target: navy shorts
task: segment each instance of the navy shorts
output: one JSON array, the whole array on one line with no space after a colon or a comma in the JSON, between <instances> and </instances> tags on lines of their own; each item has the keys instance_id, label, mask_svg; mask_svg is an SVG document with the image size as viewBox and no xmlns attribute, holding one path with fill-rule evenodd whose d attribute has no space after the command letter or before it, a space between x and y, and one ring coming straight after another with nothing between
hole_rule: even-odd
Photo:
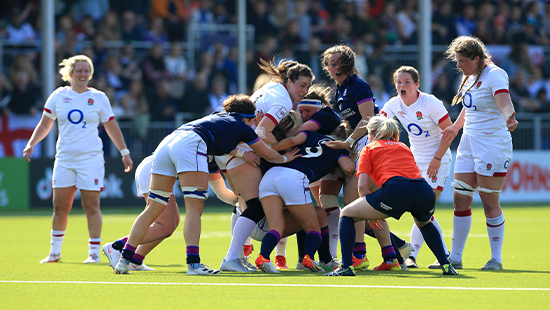
<instances>
[{"instance_id":1,"label":"navy shorts","mask_svg":"<svg viewBox=\"0 0 550 310\"><path fill-rule=\"evenodd\" d=\"M424 178L420 179L412 179L401 177L392 177L384 183L380 189L366 196L367 202L375 209L389 216L399 220L403 213L410 212L414 218L421 222L427 222L432 216L435 209L435 194L430 185L426 182Z\"/></svg>"}]
</instances>

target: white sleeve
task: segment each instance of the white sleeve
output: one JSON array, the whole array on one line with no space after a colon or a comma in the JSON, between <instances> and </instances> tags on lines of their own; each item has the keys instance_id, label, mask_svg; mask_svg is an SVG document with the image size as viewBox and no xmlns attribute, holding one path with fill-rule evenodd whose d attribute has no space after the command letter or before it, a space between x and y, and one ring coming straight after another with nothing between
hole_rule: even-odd
<instances>
[{"instance_id":1,"label":"white sleeve","mask_svg":"<svg viewBox=\"0 0 550 310\"><path fill-rule=\"evenodd\" d=\"M58 89L51 93L46 102L44 108L44 115L48 117L53 120L56 120L57 116L56 111L56 104L58 96Z\"/></svg>"},{"instance_id":2,"label":"white sleeve","mask_svg":"<svg viewBox=\"0 0 550 310\"><path fill-rule=\"evenodd\" d=\"M109 121L114 118L114 114L112 110L110 102L107 96L103 93L101 95L100 116L100 121L104 123Z\"/></svg>"},{"instance_id":3,"label":"white sleeve","mask_svg":"<svg viewBox=\"0 0 550 310\"><path fill-rule=\"evenodd\" d=\"M292 102L287 99L283 97L276 97L272 103L270 108L266 112L264 117L268 117L269 118L277 125L292 109Z\"/></svg>"},{"instance_id":4,"label":"white sleeve","mask_svg":"<svg viewBox=\"0 0 550 310\"><path fill-rule=\"evenodd\" d=\"M395 114L392 110L393 106L394 106L394 102L393 98L386 103L384 105L380 113L388 118L391 118L395 116Z\"/></svg>"},{"instance_id":5,"label":"white sleeve","mask_svg":"<svg viewBox=\"0 0 550 310\"><path fill-rule=\"evenodd\" d=\"M445 107L442 101L436 98L436 97L432 95L429 97L429 101L428 105L430 108L428 109L430 117L433 119L436 124L438 124L448 116L448 112Z\"/></svg>"},{"instance_id":6,"label":"white sleeve","mask_svg":"<svg viewBox=\"0 0 550 310\"><path fill-rule=\"evenodd\" d=\"M490 72L489 85L489 87L493 96L498 92L503 91L509 92L509 79L507 73L503 70L499 68Z\"/></svg>"}]
</instances>

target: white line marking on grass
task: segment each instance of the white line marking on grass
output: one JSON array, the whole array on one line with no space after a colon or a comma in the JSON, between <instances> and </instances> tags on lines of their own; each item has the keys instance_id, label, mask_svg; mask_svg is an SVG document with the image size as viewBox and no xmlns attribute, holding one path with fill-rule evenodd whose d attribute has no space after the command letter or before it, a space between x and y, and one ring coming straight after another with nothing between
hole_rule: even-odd
<instances>
[{"instance_id":1,"label":"white line marking on grass","mask_svg":"<svg viewBox=\"0 0 550 310\"><path fill-rule=\"evenodd\" d=\"M41 284L98 284L121 285L172 285L191 286L195 285L206 286L244 286L267 287L303 287L326 288L379 288L402 289L440 290L476 290L499 291L550 291L550 288L516 288L494 287L444 287L422 286L393 286L371 285L338 285L306 284L276 284L254 283L173 283L151 282L106 282L102 281L98 282L88 281L28 281L6 280L0 280L0 283L18 283Z\"/></svg>"}]
</instances>

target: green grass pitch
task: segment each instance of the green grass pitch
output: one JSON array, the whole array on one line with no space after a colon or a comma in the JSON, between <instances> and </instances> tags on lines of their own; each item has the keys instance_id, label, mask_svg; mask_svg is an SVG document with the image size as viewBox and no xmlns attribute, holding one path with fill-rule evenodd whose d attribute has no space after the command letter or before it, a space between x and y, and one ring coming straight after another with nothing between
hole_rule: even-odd
<instances>
[{"instance_id":1,"label":"green grass pitch","mask_svg":"<svg viewBox=\"0 0 550 310\"><path fill-rule=\"evenodd\" d=\"M157 270L152 272L135 272L129 275L115 275L102 254L100 264L88 265L81 264L87 255L87 228L85 215L77 208L71 213L63 247L61 264L38 264L49 251L51 211L32 211L24 213L0 212L0 247L2 255L0 266L0 309L263 309L522 309L548 309L550 305L550 245L550 206L503 205L506 221L503 256L504 271L484 272L479 270L491 256L483 211L480 206L473 207L473 223L463 258L464 268L457 277L442 276L441 271L426 269L435 259L425 244L418 257L419 269L406 271L373 272L372 268L381 262L380 248L375 240L366 236L368 256L372 265L368 271L358 272L356 277L333 278L294 269L297 261L295 237L290 237L287 252L288 265L291 269L278 275L228 273L208 277L186 276L185 245L183 237L183 220L175 233L147 256L145 262ZM230 207L207 207L202 217L201 257L203 262L217 268L226 252L230 241ZM104 208L102 243L127 235L140 209L114 210ZM446 242L450 247L452 235L452 207L439 205L436 216L443 229ZM406 213L400 221L388 220L393 232L408 240L412 223L410 215ZM255 248L251 261L259 254L260 242L254 242Z\"/></svg>"}]
</instances>

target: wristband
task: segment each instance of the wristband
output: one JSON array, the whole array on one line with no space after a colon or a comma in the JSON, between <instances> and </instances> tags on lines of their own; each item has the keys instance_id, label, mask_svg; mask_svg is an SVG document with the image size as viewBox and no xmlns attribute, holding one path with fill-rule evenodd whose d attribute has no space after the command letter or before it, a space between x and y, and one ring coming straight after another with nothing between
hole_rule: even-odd
<instances>
[{"instance_id":1,"label":"wristband","mask_svg":"<svg viewBox=\"0 0 550 310\"><path fill-rule=\"evenodd\" d=\"M350 135L346 141L350 146L351 147L354 145L355 141Z\"/></svg>"},{"instance_id":2,"label":"wristband","mask_svg":"<svg viewBox=\"0 0 550 310\"><path fill-rule=\"evenodd\" d=\"M286 163L287 161L287 157L283 155L282 158L283 156L283 163Z\"/></svg>"},{"instance_id":3,"label":"wristband","mask_svg":"<svg viewBox=\"0 0 550 310\"><path fill-rule=\"evenodd\" d=\"M120 151L121 156L125 156L130 154L130 150L129 152L128 148L125 148L121 150Z\"/></svg>"},{"instance_id":4,"label":"wristband","mask_svg":"<svg viewBox=\"0 0 550 310\"><path fill-rule=\"evenodd\" d=\"M241 149L237 149L236 154L235 156L241 158L244 156L245 151Z\"/></svg>"},{"instance_id":5,"label":"wristband","mask_svg":"<svg viewBox=\"0 0 550 310\"><path fill-rule=\"evenodd\" d=\"M438 158L434 156L434 160L435 159L439 161L441 161L441 158Z\"/></svg>"}]
</instances>

